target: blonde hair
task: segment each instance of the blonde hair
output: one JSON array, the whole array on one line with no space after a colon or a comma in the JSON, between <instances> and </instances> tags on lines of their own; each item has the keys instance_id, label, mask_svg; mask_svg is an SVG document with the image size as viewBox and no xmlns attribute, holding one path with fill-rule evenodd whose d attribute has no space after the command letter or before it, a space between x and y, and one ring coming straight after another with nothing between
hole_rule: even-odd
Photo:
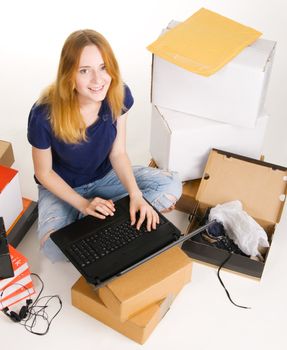
<instances>
[{"instance_id":1,"label":"blonde hair","mask_svg":"<svg viewBox=\"0 0 287 350\"><path fill-rule=\"evenodd\" d=\"M117 61L111 47L106 39L99 33L93 30L86 29L74 32L67 38L62 49L56 81L45 90L37 101L37 104L48 104L50 108L50 118L53 131L57 138L67 143L78 143L87 139L86 132L86 127L80 112L75 85L75 78L78 67L81 54L84 48L89 45L96 45L101 53L107 72L112 78L110 86L107 94L107 98L112 114L114 120L120 115L123 108L124 94L124 89Z\"/></svg>"}]
</instances>

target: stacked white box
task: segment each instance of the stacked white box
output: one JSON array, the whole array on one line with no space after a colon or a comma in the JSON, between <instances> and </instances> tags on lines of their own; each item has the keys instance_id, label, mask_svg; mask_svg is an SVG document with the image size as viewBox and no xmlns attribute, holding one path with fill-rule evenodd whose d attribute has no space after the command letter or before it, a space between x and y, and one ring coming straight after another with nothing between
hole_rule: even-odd
<instances>
[{"instance_id":1,"label":"stacked white box","mask_svg":"<svg viewBox=\"0 0 287 350\"><path fill-rule=\"evenodd\" d=\"M201 177L209 151L213 148L218 148L230 152L240 154L254 158L260 158L268 119L264 106L274 55L276 42L264 39L259 39L245 49L216 73L208 77L202 76L188 71L157 56L153 55L151 96L151 101L153 105L151 132L150 150L152 157L160 168L178 172L183 181L195 179ZM173 22L170 27L174 26Z\"/></svg>"},{"instance_id":2,"label":"stacked white box","mask_svg":"<svg viewBox=\"0 0 287 350\"><path fill-rule=\"evenodd\" d=\"M254 158L260 158L264 136L268 120L268 116L265 114L258 118L255 128L244 128L225 123L218 122L198 117L167 109L153 105L151 129L151 137L150 150L153 158L159 167L171 171L177 171L182 181L201 178L209 153L212 148L216 148Z\"/></svg>"},{"instance_id":3,"label":"stacked white box","mask_svg":"<svg viewBox=\"0 0 287 350\"><path fill-rule=\"evenodd\" d=\"M256 42L245 49L216 73L208 77L199 75L186 70L156 56L153 57L152 87L152 103L159 106L210 119L245 127L255 127L257 118L263 113L264 103L269 81L275 48L275 42L259 38Z\"/></svg>"}]
</instances>

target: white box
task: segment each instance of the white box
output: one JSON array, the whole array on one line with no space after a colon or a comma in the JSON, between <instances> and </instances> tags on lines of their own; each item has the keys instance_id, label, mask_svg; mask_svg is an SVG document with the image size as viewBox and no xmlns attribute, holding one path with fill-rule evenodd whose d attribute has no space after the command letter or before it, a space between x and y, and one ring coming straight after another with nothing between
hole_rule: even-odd
<instances>
[{"instance_id":1,"label":"white box","mask_svg":"<svg viewBox=\"0 0 287 350\"><path fill-rule=\"evenodd\" d=\"M150 150L152 157L160 168L171 171L177 171L182 181L201 178L209 153L212 148L216 148L250 157L259 159L261 155L265 131L269 117L265 114L258 118L255 128L244 128L193 116L163 108L153 105L152 116Z\"/></svg>"},{"instance_id":2,"label":"white box","mask_svg":"<svg viewBox=\"0 0 287 350\"><path fill-rule=\"evenodd\" d=\"M255 127L257 118L262 115L266 93L270 75L276 42L259 38L256 42L246 48L238 55L217 72L209 77L206 77L190 72L154 55L153 57L152 80L152 90L151 97L152 103L159 106L218 121L229 123L238 126L251 127Z\"/></svg>"},{"instance_id":3,"label":"white box","mask_svg":"<svg viewBox=\"0 0 287 350\"><path fill-rule=\"evenodd\" d=\"M0 216L3 217L4 222L5 230L8 231L10 227L23 209L23 203L21 194L19 178L18 171L11 168L6 167L0 165Z\"/></svg>"}]
</instances>

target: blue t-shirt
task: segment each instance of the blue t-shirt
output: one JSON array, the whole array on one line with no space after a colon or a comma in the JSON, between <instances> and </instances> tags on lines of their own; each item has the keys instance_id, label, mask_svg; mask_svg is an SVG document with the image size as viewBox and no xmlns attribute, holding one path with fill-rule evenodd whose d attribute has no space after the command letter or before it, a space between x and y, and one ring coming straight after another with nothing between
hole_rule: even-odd
<instances>
[{"instance_id":1,"label":"blue t-shirt","mask_svg":"<svg viewBox=\"0 0 287 350\"><path fill-rule=\"evenodd\" d=\"M110 152L117 133L116 124L113 120L111 110L106 98L104 99L98 112L99 117L95 123L88 127L86 131L87 137L87 141L83 141L77 144L69 144L62 141L55 137L50 124L49 115L49 107L46 105L34 105L30 112L28 122L28 140L32 146L41 149L46 149L51 147L52 157L52 169L72 187L76 187L90 183L105 176L112 168L109 158ZM125 92L124 105L126 110L121 113L123 114L132 107L134 101L130 90L125 84Z\"/></svg>"}]
</instances>

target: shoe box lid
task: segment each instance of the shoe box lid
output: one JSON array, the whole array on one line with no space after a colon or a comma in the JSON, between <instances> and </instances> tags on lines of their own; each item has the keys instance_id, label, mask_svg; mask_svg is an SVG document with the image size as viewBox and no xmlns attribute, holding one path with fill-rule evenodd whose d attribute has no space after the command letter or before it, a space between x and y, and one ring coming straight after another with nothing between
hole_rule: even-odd
<instances>
[{"instance_id":1,"label":"shoe box lid","mask_svg":"<svg viewBox=\"0 0 287 350\"><path fill-rule=\"evenodd\" d=\"M234 200L240 200L245 211L254 218L273 223L279 223L286 198L287 186L287 168L277 165L216 149L212 149L210 153L196 197L199 202L209 206L213 206Z\"/></svg>"}]
</instances>

